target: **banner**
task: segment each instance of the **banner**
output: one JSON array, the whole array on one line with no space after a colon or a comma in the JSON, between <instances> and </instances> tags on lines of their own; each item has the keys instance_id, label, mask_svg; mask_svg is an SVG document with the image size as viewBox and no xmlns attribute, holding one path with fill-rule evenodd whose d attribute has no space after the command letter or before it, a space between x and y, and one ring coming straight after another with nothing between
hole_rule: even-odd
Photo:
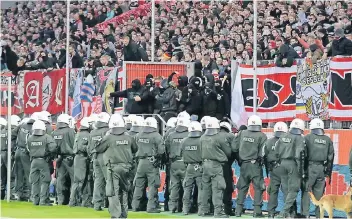
<instances>
[{"instance_id":1,"label":"banner","mask_svg":"<svg viewBox=\"0 0 352 219\"><path fill-rule=\"evenodd\" d=\"M328 81L329 93L330 96L329 101L329 110L330 116L332 120L343 121L349 120L350 122L352 119L352 57L335 57L330 60L330 80Z\"/></svg>"},{"instance_id":2,"label":"banner","mask_svg":"<svg viewBox=\"0 0 352 219\"><path fill-rule=\"evenodd\" d=\"M26 72L24 76L24 81L26 88L23 95L25 99L24 110L25 114L32 114L33 112L37 112L45 110L52 114L62 113L65 109L66 87L66 76L65 69L61 69L59 70L55 70L48 72Z\"/></svg>"},{"instance_id":3,"label":"banner","mask_svg":"<svg viewBox=\"0 0 352 219\"><path fill-rule=\"evenodd\" d=\"M293 66L288 68L281 68L270 65L271 66L262 66L257 68L257 90L253 92L253 79L254 71L252 66L244 65L240 65L237 74L241 74L241 84L240 84L243 97L243 101L245 109L249 117L253 112L253 104L254 92L257 92L257 114L262 118L263 122L288 121L294 119L296 111L296 72L297 66ZM232 111L232 115L236 115L237 111ZM236 99L232 101L242 101ZM237 117L241 117L241 115L237 115Z\"/></svg>"},{"instance_id":4,"label":"banner","mask_svg":"<svg viewBox=\"0 0 352 219\"><path fill-rule=\"evenodd\" d=\"M101 96L102 100L102 111L104 112L108 112L109 114L113 113L114 109L114 107L113 98L110 98L110 93L114 92L117 78L117 74L120 70L117 68L98 68L97 71L96 75L97 75L96 79L97 95Z\"/></svg>"},{"instance_id":5,"label":"banner","mask_svg":"<svg viewBox=\"0 0 352 219\"><path fill-rule=\"evenodd\" d=\"M24 78L24 83L25 87L24 91L24 98L23 96L24 102L24 110L26 114L31 114L35 112L39 112L42 111L42 103L43 89L42 91L43 76L42 72L27 72Z\"/></svg>"},{"instance_id":6,"label":"banner","mask_svg":"<svg viewBox=\"0 0 352 219\"><path fill-rule=\"evenodd\" d=\"M296 97L296 113L298 118L305 120L309 120L315 118L319 118L323 120L329 119L328 98L329 98L328 91L328 82L330 70L330 64L328 60L321 60L314 64L307 60L298 60L297 69Z\"/></svg>"},{"instance_id":7,"label":"banner","mask_svg":"<svg viewBox=\"0 0 352 219\"><path fill-rule=\"evenodd\" d=\"M8 77L11 77L11 89L10 93L11 103L11 110L12 114L19 114L23 112L23 80L20 84L20 78L23 79L19 74L16 79L16 77L9 72L5 72L0 75L0 115L4 116L8 114L8 102L9 98L8 91Z\"/></svg>"}]
</instances>

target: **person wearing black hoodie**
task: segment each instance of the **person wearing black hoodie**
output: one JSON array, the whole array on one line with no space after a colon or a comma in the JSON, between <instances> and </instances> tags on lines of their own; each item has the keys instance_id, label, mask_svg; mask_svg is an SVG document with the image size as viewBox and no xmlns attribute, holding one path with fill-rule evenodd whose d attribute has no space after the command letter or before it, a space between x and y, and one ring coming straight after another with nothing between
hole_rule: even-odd
<instances>
[{"instance_id":1,"label":"person wearing black hoodie","mask_svg":"<svg viewBox=\"0 0 352 219\"><path fill-rule=\"evenodd\" d=\"M199 119L200 118L202 111L202 99L201 94L199 89L197 89L195 85L191 83L191 84L188 85L188 97L186 100L185 108L186 112L190 115L197 115Z\"/></svg>"},{"instance_id":2,"label":"person wearing black hoodie","mask_svg":"<svg viewBox=\"0 0 352 219\"><path fill-rule=\"evenodd\" d=\"M228 95L225 91L222 86L222 81L220 80L216 80L215 83L215 90L217 94L216 114L216 116L217 120L221 120L225 117L229 117L230 115L230 103Z\"/></svg>"},{"instance_id":3,"label":"person wearing black hoodie","mask_svg":"<svg viewBox=\"0 0 352 219\"><path fill-rule=\"evenodd\" d=\"M296 58L299 58L299 56L295 50L291 47L285 44L284 44L280 46L278 56L276 60L276 65L279 67L290 67L294 64L293 63Z\"/></svg>"},{"instance_id":4,"label":"person wearing black hoodie","mask_svg":"<svg viewBox=\"0 0 352 219\"><path fill-rule=\"evenodd\" d=\"M181 92L181 96L178 101L178 112L180 112L184 111L185 107L185 104L188 97L188 77L186 76L179 76L178 79L178 88Z\"/></svg>"},{"instance_id":5,"label":"person wearing black hoodie","mask_svg":"<svg viewBox=\"0 0 352 219\"><path fill-rule=\"evenodd\" d=\"M132 87L122 91L119 91L110 93L110 97L116 98L120 97L127 98L127 103L125 109L128 114L142 114L146 112L146 107L144 103L145 102L141 100L148 98L144 96L142 96L143 92L143 88L139 79L134 79L132 82Z\"/></svg>"},{"instance_id":6,"label":"person wearing black hoodie","mask_svg":"<svg viewBox=\"0 0 352 219\"><path fill-rule=\"evenodd\" d=\"M1 61L2 63L6 63L8 69L13 72L16 71L17 67L17 62L18 58L17 54L13 51L12 50L10 46L3 42L1 42L2 44L2 48Z\"/></svg>"},{"instance_id":7,"label":"person wearing black hoodie","mask_svg":"<svg viewBox=\"0 0 352 219\"><path fill-rule=\"evenodd\" d=\"M209 116L214 117L216 116L217 102L217 93L215 92L213 84L209 82L207 82L204 87L204 89L202 93L202 98L203 108L202 117L205 116Z\"/></svg>"},{"instance_id":8,"label":"person wearing black hoodie","mask_svg":"<svg viewBox=\"0 0 352 219\"><path fill-rule=\"evenodd\" d=\"M137 44L131 40L129 36L125 36L123 39L124 49L123 47L124 61L139 61L143 60L144 61L148 61L148 56L145 50Z\"/></svg>"}]
</instances>

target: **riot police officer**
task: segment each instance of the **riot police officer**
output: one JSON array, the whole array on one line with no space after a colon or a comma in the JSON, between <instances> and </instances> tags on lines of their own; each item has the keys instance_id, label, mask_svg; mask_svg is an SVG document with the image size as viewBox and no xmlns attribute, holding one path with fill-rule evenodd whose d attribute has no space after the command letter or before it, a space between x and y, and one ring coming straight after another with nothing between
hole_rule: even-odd
<instances>
[{"instance_id":1,"label":"riot police officer","mask_svg":"<svg viewBox=\"0 0 352 219\"><path fill-rule=\"evenodd\" d=\"M305 179L304 162L304 157L301 155L304 155L306 149L304 137L302 136L304 129L304 122L300 119L294 119L291 123L289 132L280 136L280 138L277 142L275 147L275 151L278 155L278 159L280 160L280 167L283 168L283 174L281 174L281 179L288 179L287 192L283 212L283 217L296 217L292 214L291 210L293 206L300 188L302 178Z\"/></svg>"},{"instance_id":2,"label":"riot police officer","mask_svg":"<svg viewBox=\"0 0 352 219\"><path fill-rule=\"evenodd\" d=\"M171 117L167 122L166 127L166 131L171 128L172 128L176 127L177 119L177 117Z\"/></svg>"},{"instance_id":3,"label":"riot police officer","mask_svg":"<svg viewBox=\"0 0 352 219\"><path fill-rule=\"evenodd\" d=\"M21 124L19 126L12 130L12 138L17 142L16 146L15 159L17 171L15 176L16 180L16 184L19 185L19 188L16 188L19 201L29 201L31 192L31 187L29 182L30 164L30 159L26 145L27 140L32 131L32 126L34 122L38 119L39 113L33 113L29 119Z\"/></svg>"},{"instance_id":4,"label":"riot police officer","mask_svg":"<svg viewBox=\"0 0 352 219\"><path fill-rule=\"evenodd\" d=\"M126 130L129 131L131 129L132 125L132 121L134 121L136 116L137 115L131 114L129 115L125 117L124 116L125 127L126 125Z\"/></svg>"},{"instance_id":5,"label":"riot police officer","mask_svg":"<svg viewBox=\"0 0 352 219\"><path fill-rule=\"evenodd\" d=\"M202 184L202 205L200 213L203 216L210 212L209 211L207 205L211 195L212 195L212 202L214 206L214 217L228 217L224 211L223 199L223 195L226 185L223 175L223 164L228 161L228 158L231 154L231 150L230 146L231 142L228 142L228 139L219 134L220 128L219 122L216 118L212 117L206 120L206 130L204 134L201 138L201 145L203 165Z\"/></svg>"},{"instance_id":6,"label":"riot police officer","mask_svg":"<svg viewBox=\"0 0 352 219\"><path fill-rule=\"evenodd\" d=\"M314 118L316 119L311 120L309 128L311 130L310 134L305 136L305 141L307 150L306 161L308 162L308 166L307 171L308 175L307 184L302 192L302 215L309 218L309 201L308 188L311 189L314 196L318 201L323 196L325 188L325 178L327 175L331 180L331 175L333 164L334 154L334 150L333 143L329 137L324 134L324 124L322 120L318 118ZM324 212L319 210L319 207L316 207L315 212L316 218L320 218L320 214L324 215Z\"/></svg>"},{"instance_id":7,"label":"riot police officer","mask_svg":"<svg viewBox=\"0 0 352 219\"><path fill-rule=\"evenodd\" d=\"M166 154L166 157L163 159L166 160L165 171L166 176L165 178L165 182L164 201L164 211L169 211L169 205L170 187L170 163L169 158ZM185 111L181 111L176 118L176 120L175 124L173 124L173 120L175 119L171 119L175 117L171 117L168 121L169 125L167 125L171 128L168 128L163 137L165 141L170 134L170 133L174 132L176 128L176 124L178 119L183 118L190 120L190 115ZM180 195L182 192L182 190L180 190Z\"/></svg>"},{"instance_id":8,"label":"riot police officer","mask_svg":"<svg viewBox=\"0 0 352 219\"><path fill-rule=\"evenodd\" d=\"M1 192L0 190L1 195L1 199L2 201L5 197L5 194L7 178L7 168L8 170L7 163L7 148L8 150L7 141L7 128L6 130L7 122L5 118L0 117L0 136L1 156L1 164L0 162L1 168Z\"/></svg>"},{"instance_id":9,"label":"riot police officer","mask_svg":"<svg viewBox=\"0 0 352 219\"><path fill-rule=\"evenodd\" d=\"M267 191L269 195L269 199L267 208L268 212L268 218L274 218L276 210L278 203L278 195L280 187L281 186L285 198L287 194L287 183L281 181L281 175L283 171L282 167L280 167L278 158L275 149L276 142L277 142L282 134L287 133L288 129L286 123L282 122L277 122L274 126L274 137L267 140L263 148L263 155L266 165L266 167L270 173L270 183Z\"/></svg>"},{"instance_id":10,"label":"riot police officer","mask_svg":"<svg viewBox=\"0 0 352 219\"><path fill-rule=\"evenodd\" d=\"M230 216L234 216L235 215L233 211L232 210L233 203L232 202L232 194L234 190L233 176L232 167L232 163L234 162L235 158L233 154L230 154L232 155L228 157L228 161L224 163L223 168L224 177L226 185L226 186L223 198L225 213ZM225 135L223 136L229 140L227 141L232 143L235 136L232 132L232 128L230 124L227 122L221 122L220 125L220 135Z\"/></svg>"},{"instance_id":11,"label":"riot police officer","mask_svg":"<svg viewBox=\"0 0 352 219\"><path fill-rule=\"evenodd\" d=\"M16 139L11 136L12 139L11 144L11 169L12 167L11 174L11 194L10 199L15 200L15 196L13 194L15 193L15 189L19 187L17 184L17 181L15 180L16 174L19 171L23 172L23 170L19 170L15 162L15 157L16 143ZM11 115L11 119L10 117L11 123L11 134L13 130L21 124L21 120L19 116L15 115Z\"/></svg>"},{"instance_id":12,"label":"riot police officer","mask_svg":"<svg viewBox=\"0 0 352 219\"><path fill-rule=\"evenodd\" d=\"M144 131L136 135L136 141L138 148L136 155L139 161L135 178L135 188L133 198L132 206L134 211L138 211L143 194L143 190L145 189L145 184L147 180L148 184L149 190L148 195L147 213L160 213L160 210L157 209L157 201L158 203L157 195L158 189L160 185L159 162L159 158L165 153L165 148L163 142L162 137L157 131L158 125L156 119L152 117L148 117L145 121L145 126Z\"/></svg>"},{"instance_id":13,"label":"riot police officer","mask_svg":"<svg viewBox=\"0 0 352 219\"><path fill-rule=\"evenodd\" d=\"M144 126L144 121L143 117L139 116L136 116L132 114L129 116L131 123L131 127L129 131L126 133L134 137L143 130ZM137 170L137 166L138 164L136 159L133 160L135 161L132 164L131 175L130 179L131 187L128 193L128 208L131 209L132 209L132 204L134 188L133 183L134 178ZM142 197L141 206L139 206L139 209L146 209L147 201L146 190L142 190L144 191L144 193ZM126 130L127 128L127 123L126 125ZM133 153L134 157L135 159L135 153L134 155Z\"/></svg>"},{"instance_id":14,"label":"riot police officer","mask_svg":"<svg viewBox=\"0 0 352 219\"><path fill-rule=\"evenodd\" d=\"M202 135L202 128L200 123L196 121L191 121L188 129L189 133L187 137L181 142L182 154L184 162L187 166L185 177L183 183L184 192L183 197L183 212L186 216L189 214L191 206L191 198L194 185L195 183L199 189L201 189L202 175L202 164L201 149L200 138ZM198 191L197 201L198 205L199 209L202 201L201 196L201 191Z\"/></svg>"},{"instance_id":15,"label":"riot police officer","mask_svg":"<svg viewBox=\"0 0 352 219\"><path fill-rule=\"evenodd\" d=\"M27 144L27 148L29 152L31 162L30 173L29 178L32 185L32 197L34 205L39 205L52 206L48 201L49 197L49 186L51 178L48 161L53 157L55 152L57 148L56 144L53 139L50 135L46 134L46 127L44 121L38 120L33 123L32 130L33 130L32 134L28 139Z\"/></svg>"},{"instance_id":16,"label":"riot police officer","mask_svg":"<svg viewBox=\"0 0 352 219\"><path fill-rule=\"evenodd\" d=\"M58 156L56 161L57 179L57 196L59 205L67 204L67 200L70 198L66 196L65 190L69 190L69 188L65 188L67 183L66 181L68 175L71 182L71 185L73 185L74 179L73 164L74 154L73 150L75 135L75 133L73 129L69 127L70 121L70 116L67 114L62 114L58 116L57 123L57 130L53 131L52 135L58 147Z\"/></svg>"},{"instance_id":17,"label":"riot police officer","mask_svg":"<svg viewBox=\"0 0 352 219\"><path fill-rule=\"evenodd\" d=\"M74 172L74 181L71 192L69 206L83 206L87 204L88 194L83 192L85 188L83 187L84 183L87 187L87 182L85 182L87 179L88 171L87 173L89 163L88 156L88 143L90 131L89 118L84 116L80 123L80 127L79 131L76 136L74 145L73 150L75 156L73 164Z\"/></svg>"},{"instance_id":18,"label":"riot police officer","mask_svg":"<svg viewBox=\"0 0 352 219\"><path fill-rule=\"evenodd\" d=\"M262 167L262 149L267 139L266 135L261 131L262 125L262 120L257 115L252 115L248 120L248 129L243 131L239 132L233 142L232 147L234 153L238 153L240 168L240 176L239 180L237 184L238 192L236 203L236 209L235 213L237 217L241 217L244 202L246 195L247 195L250 183L253 182L255 192L254 203L253 202L254 208L253 217L262 217L262 210L261 210L263 199L262 195L265 188Z\"/></svg>"},{"instance_id":19,"label":"riot police officer","mask_svg":"<svg viewBox=\"0 0 352 219\"><path fill-rule=\"evenodd\" d=\"M182 117L177 120L175 131L170 133L165 142L166 153L169 158L171 163L170 170L170 184L171 190L170 199L171 209L172 213L175 213L178 207L179 192L180 192L185 175L186 169L182 158L181 149L181 141L188 136L188 128L190 121L189 119Z\"/></svg>"},{"instance_id":20,"label":"riot police officer","mask_svg":"<svg viewBox=\"0 0 352 219\"><path fill-rule=\"evenodd\" d=\"M102 141L95 149L97 153L103 153L104 164L108 167L106 184L106 195L109 200L109 212L112 218L127 218L127 213L128 209L127 204L127 194L130 187L130 171L132 167L133 159L133 155L137 150L137 146L133 137L125 133L125 124L123 118L118 114L113 114L109 122L110 133L104 137Z\"/></svg>"},{"instance_id":21,"label":"riot police officer","mask_svg":"<svg viewBox=\"0 0 352 219\"><path fill-rule=\"evenodd\" d=\"M102 139L106 134L109 130L108 124L110 117L109 113L103 112L98 115L97 121L95 123L96 129L92 130L89 137L89 153L91 156L93 161L94 177L95 175L94 181L93 198L94 206L94 210L101 211L104 206L105 200L105 194L106 168L103 158L103 153L98 153L94 150L100 143Z\"/></svg>"}]
</instances>

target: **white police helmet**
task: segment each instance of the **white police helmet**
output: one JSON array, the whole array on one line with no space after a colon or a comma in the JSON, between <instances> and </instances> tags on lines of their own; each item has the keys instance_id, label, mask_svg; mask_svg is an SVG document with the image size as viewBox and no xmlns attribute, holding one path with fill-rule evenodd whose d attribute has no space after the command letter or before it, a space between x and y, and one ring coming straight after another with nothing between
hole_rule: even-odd
<instances>
[{"instance_id":1,"label":"white police helmet","mask_svg":"<svg viewBox=\"0 0 352 219\"><path fill-rule=\"evenodd\" d=\"M49 117L43 113L40 113L38 117L38 120L42 120L41 121L49 123Z\"/></svg>"},{"instance_id":2,"label":"white police helmet","mask_svg":"<svg viewBox=\"0 0 352 219\"><path fill-rule=\"evenodd\" d=\"M288 129L288 127L286 123L282 122L277 122L274 126L274 136L279 138L283 133L287 133Z\"/></svg>"},{"instance_id":3,"label":"white police helmet","mask_svg":"<svg viewBox=\"0 0 352 219\"><path fill-rule=\"evenodd\" d=\"M177 119L182 118L187 118L189 121L191 117L186 111L183 111L178 114Z\"/></svg>"},{"instance_id":4,"label":"white police helmet","mask_svg":"<svg viewBox=\"0 0 352 219\"><path fill-rule=\"evenodd\" d=\"M231 123L225 122L220 122L220 128L224 128L226 131L230 133L231 131L232 133L232 128L230 124Z\"/></svg>"},{"instance_id":5,"label":"white police helmet","mask_svg":"<svg viewBox=\"0 0 352 219\"><path fill-rule=\"evenodd\" d=\"M110 115L106 112L102 112L98 114L98 118L97 122L100 122L108 124L110 119ZM121 115L120 116L121 118Z\"/></svg>"},{"instance_id":6,"label":"white police helmet","mask_svg":"<svg viewBox=\"0 0 352 219\"><path fill-rule=\"evenodd\" d=\"M250 116L247 122L249 132L250 131L261 131L262 125L262 121L260 117L256 115L251 115L253 116Z\"/></svg>"},{"instance_id":7,"label":"white police helmet","mask_svg":"<svg viewBox=\"0 0 352 219\"><path fill-rule=\"evenodd\" d=\"M132 125L132 126L130 130L134 132L139 132L143 130L144 122L144 118L141 116L135 116L134 118L133 116Z\"/></svg>"},{"instance_id":8,"label":"white police helmet","mask_svg":"<svg viewBox=\"0 0 352 219\"><path fill-rule=\"evenodd\" d=\"M201 124L197 121L191 121L188 127L189 137L200 137L202 134L203 129L202 128Z\"/></svg>"},{"instance_id":9,"label":"white police helmet","mask_svg":"<svg viewBox=\"0 0 352 219\"><path fill-rule=\"evenodd\" d=\"M0 125L3 126L7 126L7 120L5 118L1 117L0 118Z\"/></svg>"},{"instance_id":10,"label":"white police helmet","mask_svg":"<svg viewBox=\"0 0 352 219\"><path fill-rule=\"evenodd\" d=\"M171 117L167 122L166 127L171 128L176 126L177 121L177 117Z\"/></svg>"},{"instance_id":11,"label":"white police helmet","mask_svg":"<svg viewBox=\"0 0 352 219\"><path fill-rule=\"evenodd\" d=\"M206 128L205 135L214 135L218 133L220 128L219 120L218 119L214 117L211 117L207 119L205 124Z\"/></svg>"},{"instance_id":12,"label":"white police helmet","mask_svg":"<svg viewBox=\"0 0 352 219\"><path fill-rule=\"evenodd\" d=\"M59 115L57 119L57 123L63 123L69 125L70 125L71 116L70 116L67 114L63 114Z\"/></svg>"},{"instance_id":13,"label":"white police helmet","mask_svg":"<svg viewBox=\"0 0 352 219\"><path fill-rule=\"evenodd\" d=\"M311 119L309 126L309 128L313 134L320 135L324 135L324 123L321 119L317 118L316 118L312 120Z\"/></svg>"},{"instance_id":14,"label":"white police helmet","mask_svg":"<svg viewBox=\"0 0 352 219\"><path fill-rule=\"evenodd\" d=\"M184 117L182 117L178 119L176 125L176 126L180 126L187 127L187 129L190 123L190 120Z\"/></svg>"},{"instance_id":15,"label":"white police helmet","mask_svg":"<svg viewBox=\"0 0 352 219\"><path fill-rule=\"evenodd\" d=\"M119 134L117 135L124 133L126 130L125 126L125 122L123 118L120 114L113 114L110 119L109 123L110 133L115 134Z\"/></svg>"},{"instance_id":16,"label":"white police helmet","mask_svg":"<svg viewBox=\"0 0 352 219\"><path fill-rule=\"evenodd\" d=\"M11 120L11 126L16 126L20 125L21 120L19 116L15 115L11 115L10 122Z\"/></svg>"},{"instance_id":17,"label":"white police helmet","mask_svg":"<svg viewBox=\"0 0 352 219\"><path fill-rule=\"evenodd\" d=\"M209 116L204 116L201 120L201 122L200 122L202 126L203 129L206 129L206 121L210 118L212 117Z\"/></svg>"},{"instance_id":18,"label":"white police helmet","mask_svg":"<svg viewBox=\"0 0 352 219\"><path fill-rule=\"evenodd\" d=\"M51 123L52 122L51 115L48 111L42 111L41 114L47 117L49 122Z\"/></svg>"},{"instance_id":19,"label":"white police helmet","mask_svg":"<svg viewBox=\"0 0 352 219\"><path fill-rule=\"evenodd\" d=\"M290 133L294 134L299 135L303 134L305 126L304 121L300 119L297 118L293 120L290 125Z\"/></svg>"},{"instance_id":20,"label":"white police helmet","mask_svg":"<svg viewBox=\"0 0 352 219\"><path fill-rule=\"evenodd\" d=\"M39 119L40 113L38 112L34 112L30 117L30 118L27 122L27 123L31 123L32 124L37 120Z\"/></svg>"},{"instance_id":21,"label":"white police helmet","mask_svg":"<svg viewBox=\"0 0 352 219\"><path fill-rule=\"evenodd\" d=\"M84 127L85 128L89 128L90 127L90 123L89 125L90 121L89 117L85 117L81 119L83 120L80 121L81 128Z\"/></svg>"},{"instance_id":22,"label":"white police helmet","mask_svg":"<svg viewBox=\"0 0 352 219\"><path fill-rule=\"evenodd\" d=\"M33 135L36 135L40 136L45 134L46 130L46 126L44 122L40 120L36 120L33 124L32 129L33 131Z\"/></svg>"},{"instance_id":23,"label":"white police helmet","mask_svg":"<svg viewBox=\"0 0 352 219\"><path fill-rule=\"evenodd\" d=\"M92 113L94 114L92 114L89 116L90 124L92 127L92 129L96 129L96 123L98 120L98 114Z\"/></svg>"},{"instance_id":24,"label":"white police helmet","mask_svg":"<svg viewBox=\"0 0 352 219\"><path fill-rule=\"evenodd\" d=\"M27 117L26 117L22 119L20 123L21 124L25 124L31 119Z\"/></svg>"},{"instance_id":25,"label":"white police helmet","mask_svg":"<svg viewBox=\"0 0 352 219\"><path fill-rule=\"evenodd\" d=\"M149 117L145 119L144 124L145 126L144 131L147 132L153 132L157 131L158 124L156 119L153 117Z\"/></svg>"}]
</instances>

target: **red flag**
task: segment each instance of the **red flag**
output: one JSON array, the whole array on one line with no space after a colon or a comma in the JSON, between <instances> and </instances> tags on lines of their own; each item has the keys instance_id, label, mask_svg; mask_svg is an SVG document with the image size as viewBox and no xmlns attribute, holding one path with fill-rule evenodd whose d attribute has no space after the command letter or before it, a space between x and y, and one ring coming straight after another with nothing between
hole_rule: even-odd
<instances>
[{"instance_id":1,"label":"red flag","mask_svg":"<svg viewBox=\"0 0 352 219\"><path fill-rule=\"evenodd\" d=\"M51 114L55 114L63 112L65 110L65 106L66 92L66 70L64 69L59 69L61 70L57 70L46 73L46 76L49 76L51 80L51 86L52 92L47 109L47 111L51 113Z\"/></svg>"},{"instance_id":2,"label":"red flag","mask_svg":"<svg viewBox=\"0 0 352 219\"><path fill-rule=\"evenodd\" d=\"M43 76L42 72L26 72L24 76L24 113L29 114L42 111L42 86Z\"/></svg>"}]
</instances>

